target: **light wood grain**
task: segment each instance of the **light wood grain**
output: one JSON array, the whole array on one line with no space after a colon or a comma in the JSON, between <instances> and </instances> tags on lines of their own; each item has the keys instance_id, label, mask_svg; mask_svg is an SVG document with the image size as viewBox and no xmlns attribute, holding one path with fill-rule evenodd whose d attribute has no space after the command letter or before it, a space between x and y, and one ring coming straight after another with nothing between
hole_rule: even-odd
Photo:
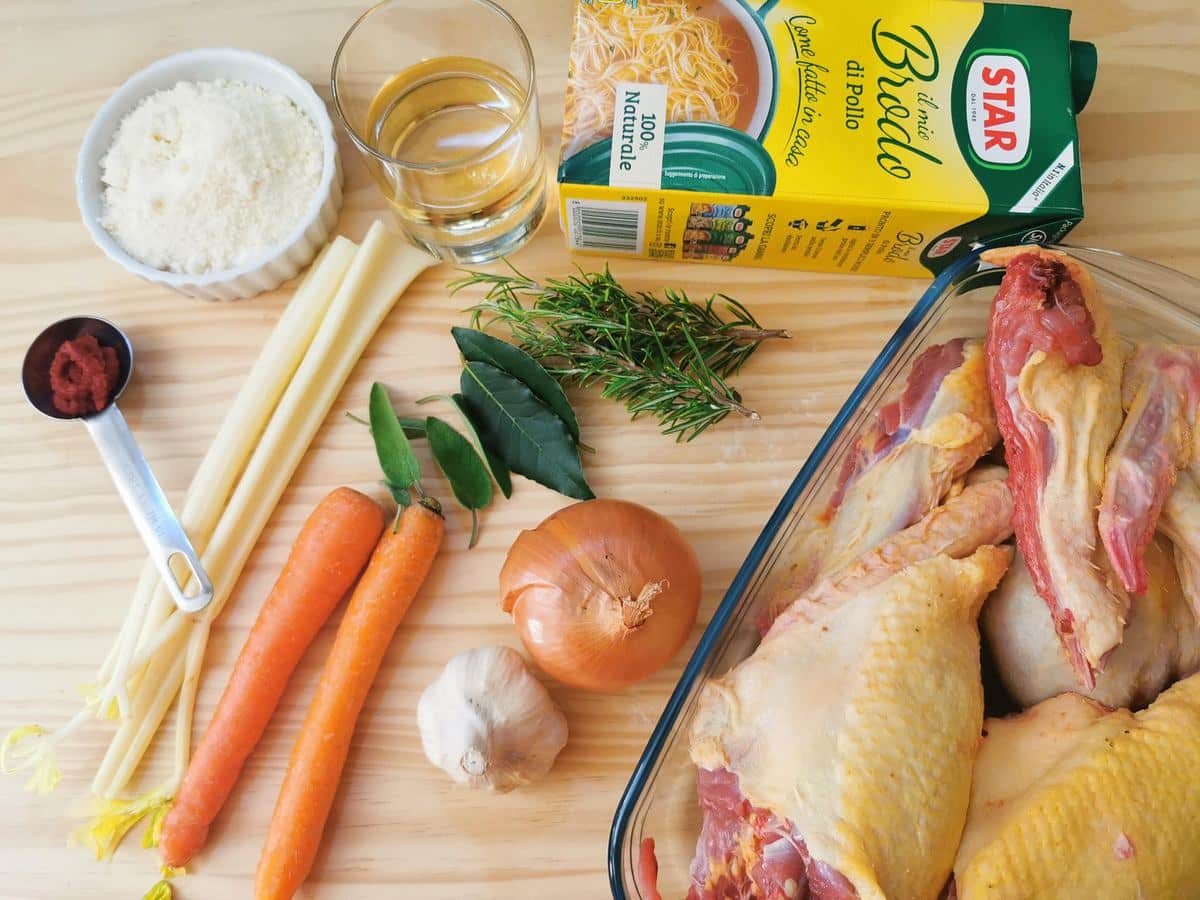
<instances>
[{"instance_id":1,"label":"light wood grain","mask_svg":"<svg viewBox=\"0 0 1200 900\"><path fill-rule=\"evenodd\" d=\"M599 450L586 466L597 493L644 502L675 520L704 560L706 587L700 622L686 650L662 674L618 697L595 696L550 685L570 721L571 741L546 782L502 798L455 789L422 756L413 718L417 695L452 654L491 643L520 644L497 604L495 579L512 538L561 505L561 499L521 479L513 499L486 512L480 548L466 552L464 516L453 509L448 549L397 637L366 710L307 898L595 898L607 896L606 838L618 797L689 651L769 512L855 381L925 285L916 282L617 261L613 271L632 285L735 292L766 324L790 328L794 340L762 351L738 382L762 422L729 422L690 445L678 446L590 392L574 396L587 440ZM35 332L52 319L75 313L101 314L124 325L138 350L137 375L121 406L169 496L176 505L241 380L292 288L250 301L211 306L135 281L100 256L77 219L72 177L75 152L95 108L131 72L170 52L194 46L238 45L277 56L325 90L329 59L360 2L300 0L88 0L5 1L0 4L0 351L4 385L0 400L0 730L32 720L54 726L78 708L77 685L90 679L111 641L144 557L137 538L82 428L44 420L27 407L17 386L21 355ZM1075 240L1141 255L1200 276L1200 21L1193 0L1077 0L1076 35L1100 45L1101 78L1081 126L1089 217ZM238 648L305 514L338 483L375 491L375 462L363 434L341 412L364 407L368 383L382 379L406 400L450 389L458 372L448 326L464 320L445 288L446 267L428 271L409 291L369 348L270 522L212 642L198 707L198 724L206 723ZM157 878L153 859L131 841L110 865L100 865L66 843L109 731L97 724L62 750L63 784L50 798L32 798L15 779L0 780L0 896L4 898L136 898ZM331 623L307 656L205 853L177 891L182 898L245 897L289 750L332 637ZM569 13L567 0L514 0L508 5L527 28L538 59L547 147L555 146L563 88ZM342 142L349 184L340 231L358 239L384 207L349 145ZM570 263L553 219L518 259L531 275L561 275ZM143 774L146 785L167 772L166 759L156 756Z\"/></svg>"}]
</instances>

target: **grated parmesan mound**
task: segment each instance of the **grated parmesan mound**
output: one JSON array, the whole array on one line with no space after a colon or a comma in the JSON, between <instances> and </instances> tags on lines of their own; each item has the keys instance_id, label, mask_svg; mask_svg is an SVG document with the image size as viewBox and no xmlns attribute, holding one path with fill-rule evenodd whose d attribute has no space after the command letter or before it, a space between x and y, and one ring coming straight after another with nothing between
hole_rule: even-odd
<instances>
[{"instance_id":1,"label":"grated parmesan mound","mask_svg":"<svg viewBox=\"0 0 1200 900\"><path fill-rule=\"evenodd\" d=\"M279 245L305 216L318 186L323 166L322 145L314 122L287 97L257 85L219 80L181 83L148 96L120 122L112 144L101 161L104 208L100 223L131 255L146 265L171 272L194 274L228 270L260 258Z\"/></svg>"}]
</instances>

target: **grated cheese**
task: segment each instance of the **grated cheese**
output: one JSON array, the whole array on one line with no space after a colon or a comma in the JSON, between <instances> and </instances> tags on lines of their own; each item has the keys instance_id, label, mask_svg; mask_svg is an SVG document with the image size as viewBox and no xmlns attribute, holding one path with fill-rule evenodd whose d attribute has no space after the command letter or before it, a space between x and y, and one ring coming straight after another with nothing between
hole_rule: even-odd
<instances>
[{"instance_id":1,"label":"grated cheese","mask_svg":"<svg viewBox=\"0 0 1200 900\"><path fill-rule=\"evenodd\" d=\"M284 240L305 216L318 186L323 164L322 144L313 121L286 96L249 83L218 80L181 83L148 96L120 122L111 146L101 161L104 207L100 223L132 256L150 267L193 275L231 269L262 257Z\"/></svg>"}]
</instances>

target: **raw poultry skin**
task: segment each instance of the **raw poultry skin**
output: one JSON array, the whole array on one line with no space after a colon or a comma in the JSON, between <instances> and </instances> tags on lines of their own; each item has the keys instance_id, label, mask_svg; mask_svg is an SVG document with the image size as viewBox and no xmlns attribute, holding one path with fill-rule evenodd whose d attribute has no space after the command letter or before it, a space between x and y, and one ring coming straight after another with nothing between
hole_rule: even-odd
<instances>
[{"instance_id":1,"label":"raw poultry skin","mask_svg":"<svg viewBox=\"0 0 1200 900\"><path fill-rule=\"evenodd\" d=\"M1194 462L1189 468L1178 472L1175 486L1166 499L1159 522L1159 529L1172 540L1175 550L1175 560L1183 591L1189 601L1196 616L1200 618L1200 463Z\"/></svg>"},{"instance_id":2,"label":"raw poultry skin","mask_svg":"<svg viewBox=\"0 0 1200 900\"><path fill-rule=\"evenodd\" d=\"M999 439L987 382L982 341L957 339L925 350L914 362L901 397L878 410L874 421L848 454L826 516L831 522L828 549L817 574L821 575L839 569L896 532L918 520L939 503L955 480L963 476Z\"/></svg>"},{"instance_id":3,"label":"raw poultry skin","mask_svg":"<svg viewBox=\"0 0 1200 900\"><path fill-rule=\"evenodd\" d=\"M705 684L691 728L691 755L700 770L698 786L705 819L691 872L691 900L742 898L837 900L933 900L944 887L964 820L982 717L977 618L980 605L1001 577L1012 555L1005 549L985 545L963 560L940 555L903 567L864 590L812 607L812 618L790 617L773 627L754 654L722 678Z\"/></svg>"},{"instance_id":4,"label":"raw poultry skin","mask_svg":"<svg viewBox=\"0 0 1200 900\"><path fill-rule=\"evenodd\" d=\"M1146 591L1139 601L1121 644L1110 656L1103 672L1097 675L1095 686L1081 693L1110 707L1141 707L1153 701L1167 685L1200 669L1200 624L1181 590L1169 542L1159 535L1143 551L1148 574ZM1024 709L1054 696L1077 689L1074 673L1054 629L1048 609L1037 593L1023 560L1018 556L995 592L986 601L980 619L980 629L1006 691Z\"/></svg>"},{"instance_id":5,"label":"raw poultry skin","mask_svg":"<svg viewBox=\"0 0 1200 900\"><path fill-rule=\"evenodd\" d=\"M1125 710L1110 711L1075 694L1059 695L1012 719L988 720L972 786L970 812L954 867L956 900L1028 900L1033 897L1060 900L1183 900L1196 897L1200 884L1200 734L1200 676L1191 676L1164 692L1151 707L1135 714Z\"/></svg>"},{"instance_id":6,"label":"raw poultry skin","mask_svg":"<svg viewBox=\"0 0 1200 900\"><path fill-rule=\"evenodd\" d=\"M1043 249L1011 248L984 254L984 260L1008 266L993 304L987 339L988 376L1016 503L1014 526L1019 545L1039 593L1046 602L1081 685L1092 687L1106 657L1121 641L1128 604L1127 596L1109 575L1109 565L1098 538L1095 512L1100 502L1106 455L1123 421L1120 397L1123 354L1119 338L1088 271L1065 254Z\"/></svg>"},{"instance_id":7,"label":"raw poultry skin","mask_svg":"<svg viewBox=\"0 0 1200 900\"><path fill-rule=\"evenodd\" d=\"M834 494L819 524L803 532L796 540L796 560L787 581L779 590L757 623L764 634L776 616L818 579L841 569L888 537L911 525L937 506L951 488L999 439L986 378L982 340L957 339L927 349L915 359L901 396L878 410L870 427L858 439L846 457Z\"/></svg>"},{"instance_id":8,"label":"raw poultry skin","mask_svg":"<svg viewBox=\"0 0 1200 900\"><path fill-rule=\"evenodd\" d=\"M1148 572L1142 554L1154 533L1163 505L1176 482L1177 469L1190 466L1194 457L1193 434L1197 409L1200 405L1200 350L1188 347L1149 344L1138 346L1128 359L1123 375L1122 402L1126 412L1126 419L1107 458L1105 481L1098 521L1100 534L1114 569L1126 590L1141 596L1147 590Z\"/></svg>"},{"instance_id":9,"label":"raw poultry skin","mask_svg":"<svg viewBox=\"0 0 1200 900\"><path fill-rule=\"evenodd\" d=\"M1014 504L1012 494L1005 481L993 480L968 486L925 515L921 520L889 538L848 565L819 579L776 620L774 627L784 628L791 619L800 617L810 621L823 607L840 603L859 592L875 586L908 565L943 554L957 560L972 555L980 546L1001 544L1012 536L1011 520Z\"/></svg>"},{"instance_id":10,"label":"raw poultry skin","mask_svg":"<svg viewBox=\"0 0 1200 900\"><path fill-rule=\"evenodd\" d=\"M1200 618L1200 445L1194 435L1200 399L1200 349L1168 345L1140 345L1126 366L1124 392L1128 416L1109 458L1104 504L1101 509L1101 532L1118 572L1136 587L1144 570L1137 550L1145 530L1156 526L1174 543L1176 564L1185 595Z\"/></svg>"}]
</instances>

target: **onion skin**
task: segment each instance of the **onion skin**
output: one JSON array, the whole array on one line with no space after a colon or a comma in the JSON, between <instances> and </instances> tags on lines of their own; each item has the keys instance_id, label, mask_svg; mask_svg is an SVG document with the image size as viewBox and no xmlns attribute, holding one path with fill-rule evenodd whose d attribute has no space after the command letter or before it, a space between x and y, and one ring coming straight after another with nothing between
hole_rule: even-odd
<instances>
[{"instance_id":1,"label":"onion skin","mask_svg":"<svg viewBox=\"0 0 1200 900\"><path fill-rule=\"evenodd\" d=\"M642 680L662 668L681 648L695 623L701 595L701 574L697 555L676 527L668 520L645 507L627 501L596 499L574 504L554 513L535 529L522 532L511 547L500 574L502 609L511 614L527 651L547 674L568 686L599 692L616 691Z\"/></svg>"}]
</instances>

